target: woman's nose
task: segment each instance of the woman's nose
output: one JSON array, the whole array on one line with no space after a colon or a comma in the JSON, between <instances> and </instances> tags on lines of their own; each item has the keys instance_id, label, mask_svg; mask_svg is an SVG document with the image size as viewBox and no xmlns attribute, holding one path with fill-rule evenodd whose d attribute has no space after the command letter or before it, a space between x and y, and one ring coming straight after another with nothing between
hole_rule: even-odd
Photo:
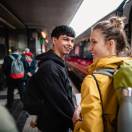
<instances>
[{"instance_id":1,"label":"woman's nose","mask_svg":"<svg viewBox=\"0 0 132 132\"><path fill-rule=\"evenodd\" d=\"M90 44L88 48L88 51L92 51L93 50L93 46Z\"/></svg>"}]
</instances>

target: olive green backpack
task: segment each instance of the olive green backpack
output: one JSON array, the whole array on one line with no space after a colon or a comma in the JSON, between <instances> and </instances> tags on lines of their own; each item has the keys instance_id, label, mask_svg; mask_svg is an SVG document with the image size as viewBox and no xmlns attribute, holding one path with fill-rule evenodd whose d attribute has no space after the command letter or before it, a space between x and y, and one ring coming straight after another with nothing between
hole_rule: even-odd
<instances>
[{"instance_id":1,"label":"olive green backpack","mask_svg":"<svg viewBox=\"0 0 132 132\"><path fill-rule=\"evenodd\" d=\"M105 122L104 114L103 99L102 101L101 91L97 80L95 75L97 74L101 74L106 75L113 78L113 86L115 90L117 97L119 101L119 106L117 118L117 123L118 125L116 126L117 132L132 132L132 61L130 60L126 61L123 61L121 65L116 69L111 69L107 68L103 69L99 69L94 72L93 75L92 75L95 81L99 92L101 103L103 114L102 112L103 119Z\"/></svg>"},{"instance_id":2,"label":"olive green backpack","mask_svg":"<svg viewBox=\"0 0 132 132\"><path fill-rule=\"evenodd\" d=\"M119 101L121 97L120 96L120 92L123 90L121 89L132 88L132 60L126 60L124 61L123 61L117 69L104 68L96 70L94 73L95 74L103 74L109 76L113 78L113 86L117 94Z\"/></svg>"}]
</instances>

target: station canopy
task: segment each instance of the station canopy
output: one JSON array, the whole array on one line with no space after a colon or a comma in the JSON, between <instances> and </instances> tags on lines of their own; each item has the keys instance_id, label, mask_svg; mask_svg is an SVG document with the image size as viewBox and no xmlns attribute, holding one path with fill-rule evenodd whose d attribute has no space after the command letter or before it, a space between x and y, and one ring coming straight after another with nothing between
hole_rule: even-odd
<instances>
[{"instance_id":1,"label":"station canopy","mask_svg":"<svg viewBox=\"0 0 132 132\"><path fill-rule=\"evenodd\" d=\"M70 23L77 11L83 1L84 0L1 0L0 3L0 24L1 22L14 29L25 28L38 29L45 30L49 33L51 33L51 31L54 27L58 25L67 24L69 25Z\"/></svg>"}]
</instances>

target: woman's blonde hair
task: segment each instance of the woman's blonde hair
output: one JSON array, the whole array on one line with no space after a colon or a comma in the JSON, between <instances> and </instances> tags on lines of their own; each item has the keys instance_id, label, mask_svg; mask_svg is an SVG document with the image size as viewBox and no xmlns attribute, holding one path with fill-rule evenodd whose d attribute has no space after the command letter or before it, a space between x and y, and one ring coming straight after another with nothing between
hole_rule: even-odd
<instances>
[{"instance_id":1,"label":"woman's blonde hair","mask_svg":"<svg viewBox=\"0 0 132 132\"><path fill-rule=\"evenodd\" d=\"M125 17L123 17L113 16L108 19L108 20L97 23L93 28L92 26L92 30L96 30L97 29L101 30L102 34L103 34L104 38L106 41L109 40L113 39L116 43L116 47L117 53L118 54L122 51L127 47L128 47L128 44L126 34L124 30L125 23L124 25L124 23Z\"/></svg>"}]
</instances>

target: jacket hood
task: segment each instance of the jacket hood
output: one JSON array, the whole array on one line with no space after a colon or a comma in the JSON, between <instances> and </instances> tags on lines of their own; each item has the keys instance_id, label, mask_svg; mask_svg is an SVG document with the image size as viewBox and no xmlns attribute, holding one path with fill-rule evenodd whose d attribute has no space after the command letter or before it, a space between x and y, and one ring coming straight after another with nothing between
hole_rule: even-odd
<instances>
[{"instance_id":1,"label":"jacket hood","mask_svg":"<svg viewBox=\"0 0 132 132\"><path fill-rule=\"evenodd\" d=\"M94 70L95 71L96 69L107 68L114 68L112 69L118 68L121 63L125 60L131 59L127 57L121 57L113 56L111 57L107 57L99 59L94 62L93 63L93 64L88 67L88 74L92 74Z\"/></svg>"},{"instance_id":2,"label":"jacket hood","mask_svg":"<svg viewBox=\"0 0 132 132\"><path fill-rule=\"evenodd\" d=\"M48 52L44 53L41 54L36 56L36 60L40 61L38 62L38 66L42 65L40 64L43 63L44 61L51 60L55 62L64 67L65 66L64 61L64 60L60 58L60 57L55 54L53 50L49 50Z\"/></svg>"}]
</instances>

